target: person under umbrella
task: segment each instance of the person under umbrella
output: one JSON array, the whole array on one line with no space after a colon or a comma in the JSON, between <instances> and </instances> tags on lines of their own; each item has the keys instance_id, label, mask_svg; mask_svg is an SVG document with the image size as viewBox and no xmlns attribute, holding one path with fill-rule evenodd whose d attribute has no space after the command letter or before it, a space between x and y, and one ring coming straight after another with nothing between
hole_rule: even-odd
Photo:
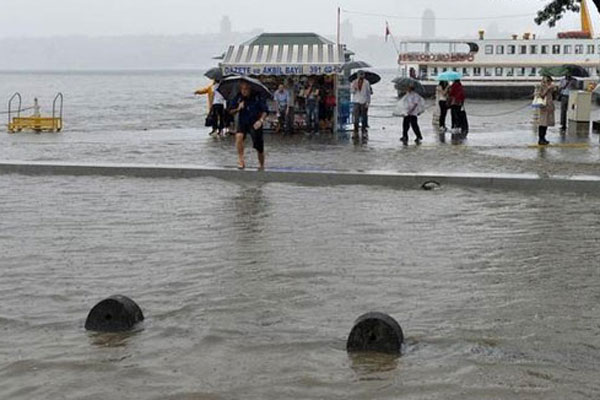
<instances>
[{"instance_id":1,"label":"person under umbrella","mask_svg":"<svg viewBox=\"0 0 600 400\"><path fill-rule=\"evenodd\" d=\"M235 139L238 156L238 169L245 169L244 148L244 142L247 135L251 136L254 148L257 152L259 169L264 169L265 163L263 128L264 122L268 112L267 104L263 96L258 93L253 92L251 84L248 80L239 80L239 93L235 97L231 103L230 110L231 115L238 115L238 122L236 129Z\"/></svg>"},{"instance_id":2,"label":"person under umbrella","mask_svg":"<svg viewBox=\"0 0 600 400\"><path fill-rule=\"evenodd\" d=\"M368 111L371 100L372 90L371 85L367 79L365 79L365 71L358 71L358 79L352 82L351 90L352 94L353 112L353 120L354 126L353 139L358 140L359 125L362 124L361 131L363 140L368 140Z\"/></svg>"},{"instance_id":3,"label":"person under umbrella","mask_svg":"<svg viewBox=\"0 0 600 400\"><path fill-rule=\"evenodd\" d=\"M449 103L451 111L452 128L456 130L456 129L460 129L461 133L466 134L467 127L466 116L464 113L463 108L466 97L464 89L460 80L458 79L454 81L449 90Z\"/></svg>"},{"instance_id":4,"label":"person under umbrella","mask_svg":"<svg viewBox=\"0 0 600 400\"><path fill-rule=\"evenodd\" d=\"M565 76L560 82L559 88L560 102L560 122L562 131L566 131L567 127L567 116L568 110L569 96L571 91L577 90L578 82L573 76L572 69L566 67L565 72Z\"/></svg>"},{"instance_id":5,"label":"person under umbrella","mask_svg":"<svg viewBox=\"0 0 600 400\"><path fill-rule=\"evenodd\" d=\"M440 110L439 123L439 131L443 133L447 131L446 124L446 120L448 109L449 109L448 102L449 86L447 81L440 81L436 89L436 101L438 105Z\"/></svg>"}]
</instances>

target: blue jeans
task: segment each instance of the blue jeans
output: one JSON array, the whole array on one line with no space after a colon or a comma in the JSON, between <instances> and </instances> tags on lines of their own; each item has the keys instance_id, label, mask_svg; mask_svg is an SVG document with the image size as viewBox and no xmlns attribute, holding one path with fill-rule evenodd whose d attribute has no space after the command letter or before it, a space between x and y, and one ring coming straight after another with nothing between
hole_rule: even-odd
<instances>
[{"instance_id":1,"label":"blue jeans","mask_svg":"<svg viewBox=\"0 0 600 400\"><path fill-rule=\"evenodd\" d=\"M368 124L368 104L353 103L353 116L354 130L357 134L360 126L358 125L362 125L362 131L364 134L367 130Z\"/></svg>"},{"instance_id":2,"label":"blue jeans","mask_svg":"<svg viewBox=\"0 0 600 400\"><path fill-rule=\"evenodd\" d=\"M306 107L306 123L308 131L317 132L319 131L319 106L317 102L307 102Z\"/></svg>"}]
</instances>

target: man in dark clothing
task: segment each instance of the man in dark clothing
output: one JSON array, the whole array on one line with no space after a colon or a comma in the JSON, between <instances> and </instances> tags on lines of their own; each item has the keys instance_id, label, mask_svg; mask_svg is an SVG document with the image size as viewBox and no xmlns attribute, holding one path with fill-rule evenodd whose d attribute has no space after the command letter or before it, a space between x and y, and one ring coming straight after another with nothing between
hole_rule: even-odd
<instances>
[{"instance_id":1,"label":"man in dark clothing","mask_svg":"<svg viewBox=\"0 0 600 400\"><path fill-rule=\"evenodd\" d=\"M251 137L253 142L253 146L257 151L259 165L259 169L264 169L265 163L263 129L264 121L268 113L268 109L265 100L260 97L252 93L250 84L246 82L240 82L240 93L232 103L230 111L232 115L238 114L238 123L236 127L236 146L238 154L238 169L245 169L244 150L244 141L248 133Z\"/></svg>"},{"instance_id":2,"label":"man in dark clothing","mask_svg":"<svg viewBox=\"0 0 600 400\"><path fill-rule=\"evenodd\" d=\"M569 99L569 95L571 91L577 90L578 81L573 77L570 71L567 71L565 77L561 80L559 88L560 99L561 107L560 114L560 118L561 130L565 131L567 127L567 118Z\"/></svg>"}]
</instances>

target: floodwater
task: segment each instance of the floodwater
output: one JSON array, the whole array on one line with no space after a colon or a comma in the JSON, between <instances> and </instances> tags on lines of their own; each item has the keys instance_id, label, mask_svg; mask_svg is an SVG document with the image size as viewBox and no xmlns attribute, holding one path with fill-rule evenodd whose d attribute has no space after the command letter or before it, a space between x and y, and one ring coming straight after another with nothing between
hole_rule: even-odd
<instances>
[{"instance_id":1,"label":"floodwater","mask_svg":"<svg viewBox=\"0 0 600 400\"><path fill-rule=\"evenodd\" d=\"M565 194L470 190L448 187L429 192L355 186L313 187L284 184L238 184L209 179L174 180L91 177L33 177L0 175L0 399L308 399L595 399L600 397L600 202L598 198ZM202 103L180 94L197 81L186 74L140 74L95 74L2 75L1 88L40 86L49 92L67 87L68 129L61 135L0 135L2 159L160 163L178 162L220 166L234 163L230 141L215 142L196 128ZM397 146L397 128L382 129L391 119L373 118L372 140L366 147L326 138L270 138L270 163L278 166L473 171L595 172L598 151L589 135L587 149L549 149L544 157L525 146L505 149L477 142L509 132L506 119L496 131L476 122L469 145L440 144L430 131L423 148ZM388 312L401 323L407 340L401 357L347 355L344 342L356 317L368 311ZM84 332L86 314L97 301L119 292L138 301L147 318L137 331L127 335L103 335ZM518 146L532 140L527 109L513 118L522 120ZM393 107L393 91L374 108L372 114L385 117ZM91 81L100 75L108 84L95 88ZM107 112L110 98L118 100L113 114ZM170 81L181 93L166 90Z\"/></svg>"},{"instance_id":2,"label":"floodwater","mask_svg":"<svg viewBox=\"0 0 600 400\"><path fill-rule=\"evenodd\" d=\"M44 114L51 113L52 98L59 90L65 93L65 133L57 135L36 134L0 135L0 159L16 160L88 162L118 162L188 164L211 166L235 166L236 158L232 139L216 141L208 137L204 122L207 98L194 96L193 91L206 82L201 72L135 72L89 73L0 73L0 95L7 100L14 91L21 91L26 107L38 96ZM581 174L600 175L600 135L574 133L561 137L557 129L550 129L549 138L553 143L565 143L570 146L543 150L528 147L538 142L532 123L531 99L498 102L471 100L467 104L471 129L467 142L455 142L449 133L441 138L432 128L434 106L431 100L427 111L420 119L426 139L420 149L412 145L407 148L400 146L401 118L391 116L396 107L397 97L392 82L394 71L382 71L383 81L374 87L375 94L370 113L370 139L367 145L353 146L348 140L326 135L316 138L307 138L302 135L284 138L267 135L266 142L268 165L284 168L327 169L363 169L408 172L481 172L528 173L572 175ZM594 107L593 117L600 120L600 109ZM256 166L255 157L248 157L249 165Z\"/></svg>"}]
</instances>

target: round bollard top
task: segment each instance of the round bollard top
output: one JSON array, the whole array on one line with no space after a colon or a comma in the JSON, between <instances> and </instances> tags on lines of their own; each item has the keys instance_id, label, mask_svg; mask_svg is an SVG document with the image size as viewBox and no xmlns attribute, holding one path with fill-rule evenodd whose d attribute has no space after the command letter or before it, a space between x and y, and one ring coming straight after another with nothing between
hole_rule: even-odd
<instances>
[{"instance_id":1,"label":"round bollard top","mask_svg":"<svg viewBox=\"0 0 600 400\"><path fill-rule=\"evenodd\" d=\"M392 354L399 354L401 351L401 346L404 341L403 331L397 321L390 316L386 314L378 312L370 312L358 318L348 338L347 347L347 352L376 352Z\"/></svg>"},{"instance_id":2,"label":"round bollard top","mask_svg":"<svg viewBox=\"0 0 600 400\"><path fill-rule=\"evenodd\" d=\"M428 191L438 190L441 188L441 184L440 183L436 181L431 180L423 183L421 187L423 190Z\"/></svg>"},{"instance_id":3,"label":"round bollard top","mask_svg":"<svg viewBox=\"0 0 600 400\"><path fill-rule=\"evenodd\" d=\"M101 332L123 332L131 330L136 324L144 320L143 314L139 306L132 300L126 296L116 295L104 300L94 306L88 315L85 325L86 330Z\"/></svg>"}]
</instances>

